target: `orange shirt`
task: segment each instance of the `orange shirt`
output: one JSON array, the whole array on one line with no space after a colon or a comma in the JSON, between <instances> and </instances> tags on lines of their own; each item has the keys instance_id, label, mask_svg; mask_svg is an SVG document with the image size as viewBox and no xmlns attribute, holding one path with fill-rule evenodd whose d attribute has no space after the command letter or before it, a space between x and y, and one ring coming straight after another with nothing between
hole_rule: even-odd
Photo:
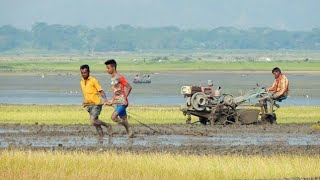
<instances>
[{"instance_id":1,"label":"orange shirt","mask_svg":"<svg viewBox=\"0 0 320 180\"><path fill-rule=\"evenodd\" d=\"M87 80L83 79L83 77L80 83L83 95L84 101L84 103L90 104L94 104L96 105L101 104L101 100L99 95L99 91L103 90L98 80L91 76L89 76Z\"/></svg>"},{"instance_id":2,"label":"orange shirt","mask_svg":"<svg viewBox=\"0 0 320 180\"><path fill-rule=\"evenodd\" d=\"M282 74L276 79L275 80L271 88L273 90L275 94L274 95L278 97L282 95L286 96L288 95L289 87L289 82L286 76Z\"/></svg>"}]
</instances>

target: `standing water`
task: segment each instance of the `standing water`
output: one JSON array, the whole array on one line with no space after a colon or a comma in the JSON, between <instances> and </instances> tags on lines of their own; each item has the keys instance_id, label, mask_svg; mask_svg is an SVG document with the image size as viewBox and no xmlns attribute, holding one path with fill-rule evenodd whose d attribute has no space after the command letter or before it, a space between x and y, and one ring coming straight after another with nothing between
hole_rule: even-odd
<instances>
[{"instance_id":1,"label":"standing water","mask_svg":"<svg viewBox=\"0 0 320 180\"><path fill-rule=\"evenodd\" d=\"M184 103L183 97L180 93L181 86L188 85L206 85L209 79L213 81L214 90L221 86L220 93L229 93L235 96L243 94L247 91L255 87L257 83L261 86L271 86L274 77L270 74L243 74L237 73L233 74L229 73L203 72L169 72L171 73L162 72L160 73L151 74L152 83L148 84L133 84L134 73L126 73L123 74L134 88L129 98L132 105L180 105ZM46 76L38 75L31 75L27 76L15 75L4 76L0 77L0 103L15 104L82 104L82 93L80 87L81 74L51 75ZM286 106L318 106L320 103L320 74L286 74L290 82L290 96L279 105ZM109 83L109 75L94 75L100 82L109 98L111 95L111 91Z\"/></svg>"}]
</instances>

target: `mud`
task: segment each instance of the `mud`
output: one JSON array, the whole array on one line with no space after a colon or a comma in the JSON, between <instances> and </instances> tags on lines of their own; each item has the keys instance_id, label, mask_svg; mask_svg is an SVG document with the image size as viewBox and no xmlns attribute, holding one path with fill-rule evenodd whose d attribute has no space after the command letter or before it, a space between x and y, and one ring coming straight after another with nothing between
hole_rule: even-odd
<instances>
[{"instance_id":1,"label":"mud","mask_svg":"<svg viewBox=\"0 0 320 180\"><path fill-rule=\"evenodd\" d=\"M320 154L320 131L312 128L313 124L286 124L264 125L246 125L218 126L206 126L197 124L187 125L183 124L179 125L149 125L158 132L156 132L144 126L138 125L134 126L135 138L127 138L123 127L118 126L114 126L114 136L111 138L106 135L102 140L98 138L94 127L87 125L31 125L9 124L0 124L0 149L28 149L61 150L84 150L99 151L110 150L140 152L162 152L181 153L206 155L211 154L244 154L242 155L257 154L267 155L272 154Z\"/></svg>"}]
</instances>

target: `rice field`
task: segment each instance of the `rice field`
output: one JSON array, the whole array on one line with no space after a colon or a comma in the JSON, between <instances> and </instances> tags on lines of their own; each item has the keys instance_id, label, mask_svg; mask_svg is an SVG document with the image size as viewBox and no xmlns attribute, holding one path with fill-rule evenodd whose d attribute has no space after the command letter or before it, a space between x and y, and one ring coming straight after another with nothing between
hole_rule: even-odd
<instances>
[{"instance_id":1,"label":"rice field","mask_svg":"<svg viewBox=\"0 0 320 180\"><path fill-rule=\"evenodd\" d=\"M320 155L300 155L282 154L266 156L258 155L198 155L166 153L142 153L107 151L49 151L41 150L37 151L17 150L0 150L0 179L126 179L261 179L308 178L320 176ZM269 71L276 66L283 67L283 71L320 71L320 63L318 59L306 62L302 60L279 61L275 59L270 62L253 62L243 61L239 62L229 61L219 61L212 59L192 60L187 63L171 57L169 61L150 61L151 57L144 63L140 57L130 55L130 57L115 57L119 62L119 69L123 71L150 72L154 71L187 70L222 70L241 71L245 70L254 71ZM0 123L39 124L89 124L89 116L86 110L80 106L72 105L14 105L0 104ZM77 72L81 64L90 64L92 72L103 72L105 68L104 64L105 58L85 58L78 59L63 57L56 60L52 57L43 58L38 57L27 59L9 60L3 56L0 61L0 68L1 72L30 71L39 71L53 74L60 71ZM164 106L154 107L132 106L128 109L130 123L136 124L135 119L147 124L185 124L185 118L177 106ZM320 107L282 107L276 111L279 123L291 123L320 122ZM104 107L99 119L111 122L110 116L113 111L113 107ZM313 129L320 129L319 124L314 124ZM193 117L192 122L198 119Z\"/></svg>"},{"instance_id":2,"label":"rice field","mask_svg":"<svg viewBox=\"0 0 320 180\"><path fill-rule=\"evenodd\" d=\"M79 105L80 106L72 105L8 105L2 104L0 107L0 123L9 123L32 124L38 123L39 124L89 124L89 116L87 111ZM181 112L177 106L161 106L157 107L153 106L149 107L137 106L132 106L128 108L129 119L136 119L147 124L184 124L186 118ZM282 107L276 111L278 123L293 123L320 122L320 107L313 107L307 106L305 107ZM111 122L110 118L113 111L113 107L103 107L100 117L101 120L105 120ZM193 121L198 120L194 116ZM134 124L138 122L130 120Z\"/></svg>"},{"instance_id":3,"label":"rice field","mask_svg":"<svg viewBox=\"0 0 320 180\"><path fill-rule=\"evenodd\" d=\"M34 151L4 150L0 152L0 179L104 179L278 179L300 177L319 177L320 173L319 169L320 165L320 155L296 155L252 156L230 155L223 156L209 155L204 156L164 153L139 154L127 152L121 152L107 151L95 152L75 151L71 152L61 151Z\"/></svg>"}]
</instances>

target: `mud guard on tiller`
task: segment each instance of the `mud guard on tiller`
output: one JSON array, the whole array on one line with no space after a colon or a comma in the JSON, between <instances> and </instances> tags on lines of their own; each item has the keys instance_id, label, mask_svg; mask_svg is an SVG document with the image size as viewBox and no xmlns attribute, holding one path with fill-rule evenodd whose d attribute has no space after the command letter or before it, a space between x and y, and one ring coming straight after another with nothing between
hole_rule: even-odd
<instances>
[{"instance_id":1,"label":"mud guard on tiller","mask_svg":"<svg viewBox=\"0 0 320 180\"><path fill-rule=\"evenodd\" d=\"M241 109L237 111L238 115L238 117L239 121L243 124L250 124L257 123L259 120L258 119L260 111L256 109Z\"/></svg>"},{"instance_id":2,"label":"mud guard on tiller","mask_svg":"<svg viewBox=\"0 0 320 180\"><path fill-rule=\"evenodd\" d=\"M261 120L263 123L276 124L276 122L277 118L275 113L268 113L263 116L265 117L261 117Z\"/></svg>"}]
</instances>

